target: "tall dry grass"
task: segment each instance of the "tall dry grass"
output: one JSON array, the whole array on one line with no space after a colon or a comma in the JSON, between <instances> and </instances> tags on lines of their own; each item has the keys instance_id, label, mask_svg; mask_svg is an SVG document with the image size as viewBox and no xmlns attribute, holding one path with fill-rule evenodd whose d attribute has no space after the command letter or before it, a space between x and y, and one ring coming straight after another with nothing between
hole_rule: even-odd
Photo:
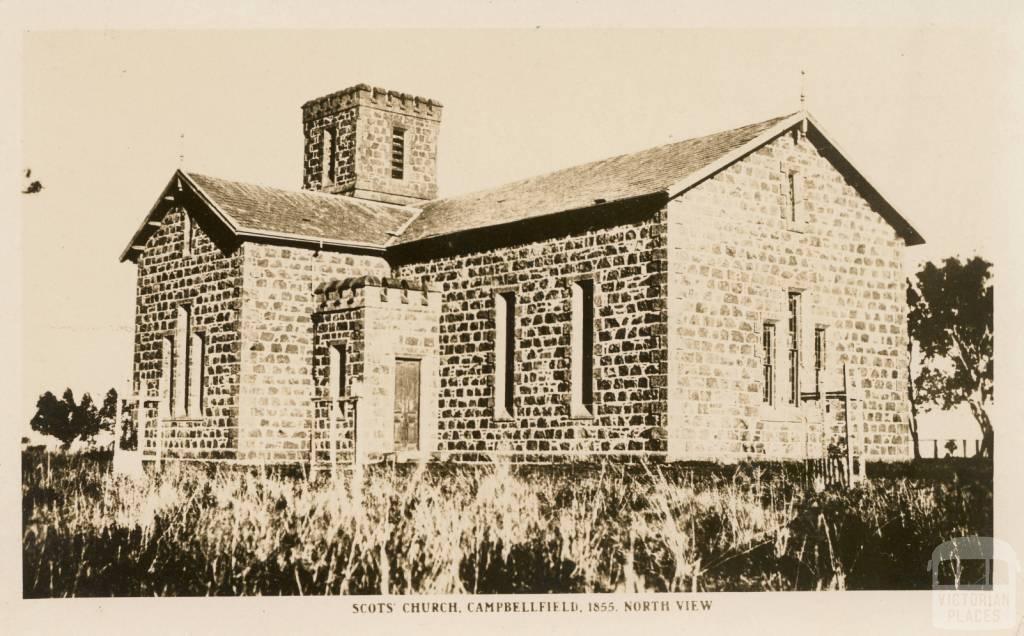
<instances>
[{"instance_id":1,"label":"tall dry grass","mask_svg":"<svg viewBox=\"0 0 1024 636\"><path fill-rule=\"evenodd\" d=\"M912 589L929 585L924 566L934 545L956 535L991 532L991 484L943 480L884 479L852 492L809 493L790 472L747 467L733 472L695 472L676 467L615 465L538 467L430 465L411 468L370 467L363 475L308 481L296 476L241 469L172 465L139 481L113 475L103 459L26 455L23 468L24 524L23 580L25 597L122 595L381 594L830 589Z\"/></svg>"}]
</instances>

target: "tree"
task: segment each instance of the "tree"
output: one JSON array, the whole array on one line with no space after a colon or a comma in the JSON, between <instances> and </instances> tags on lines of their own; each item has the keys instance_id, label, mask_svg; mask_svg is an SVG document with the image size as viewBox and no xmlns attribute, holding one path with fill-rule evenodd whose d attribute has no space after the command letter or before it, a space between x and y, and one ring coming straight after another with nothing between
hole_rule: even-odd
<instances>
[{"instance_id":1,"label":"tree","mask_svg":"<svg viewBox=\"0 0 1024 636\"><path fill-rule=\"evenodd\" d=\"M945 443L944 447L947 452L947 457L951 457L955 456L958 446L955 440L951 439Z\"/></svg>"},{"instance_id":2,"label":"tree","mask_svg":"<svg viewBox=\"0 0 1024 636\"><path fill-rule=\"evenodd\" d=\"M913 444L914 459L921 459L919 434L918 423L918 410L913 381L907 381L907 394L910 405L909 430ZM914 339L908 337L907 344L907 352L908 378L913 378L913 361ZM917 296L912 283L908 278L907 282L906 295L907 305L912 306Z\"/></svg>"},{"instance_id":3,"label":"tree","mask_svg":"<svg viewBox=\"0 0 1024 636\"><path fill-rule=\"evenodd\" d=\"M105 395L103 403L98 412L99 418L99 428L102 430L113 431L115 426L115 421L117 413L117 405L118 395L115 389L111 387Z\"/></svg>"},{"instance_id":4,"label":"tree","mask_svg":"<svg viewBox=\"0 0 1024 636\"><path fill-rule=\"evenodd\" d=\"M87 439L95 435L99 430L99 419L97 409L89 393L84 393L80 402L75 408L72 403L71 418L72 427L78 432L79 438L83 440Z\"/></svg>"},{"instance_id":5,"label":"tree","mask_svg":"<svg viewBox=\"0 0 1024 636\"><path fill-rule=\"evenodd\" d=\"M56 437L62 444L62 449L67 450L75 439L85 440L94 436L101 430L109 430L113 427L114 410L116 406L116 393L112 388L108 393L101 410L97 409L89 393L83 394L80 402L76 402L72 390L68 387L59 401L49 390L42 395L37 402L37 410L30 422L32 429L46 435Z\"/></svg>"},{"instance_id":6,"label":"tree","mask_svg":"<svg viewBox=\"0 0 1024 636\"><path fill-rule=\"evenodd\" d=\"M51 392L47 391L37 400L37 412L30 421L31 429L44 434L53 436L62 442L63 448L67 449L77 435L71 424L71 416L67 404L67 400L58 400ZM70 396L70 388L65 393L65 397Z\"/></svg>"},{"instance_id":7,"label":"tree","mask_svg":"<svg viewBox=\"0 0 1024 636\"><path fill-rule=\"evenodd\" d=\"M994 455L992 424L988 414L988 408L993 398L993 311L992 264L978 256L964 262L957 258L945 258L941 267L929 262L917 273L908 290L909 332L921 352L921 369L914 381L914 390L919 401L926 410L933 404L946 410L966 403L980 428L982 435L981 455L990 457Z\"/></svg>"}]
</instances>

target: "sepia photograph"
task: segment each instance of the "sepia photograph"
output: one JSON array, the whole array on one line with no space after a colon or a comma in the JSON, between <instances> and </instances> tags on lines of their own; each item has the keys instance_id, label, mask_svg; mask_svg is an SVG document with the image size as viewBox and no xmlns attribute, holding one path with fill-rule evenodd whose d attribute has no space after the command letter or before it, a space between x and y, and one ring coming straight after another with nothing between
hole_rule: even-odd
<instances>
[{"instance_id":1,"label":"sepia photograph","mask_svg":"<svg viewBox=\"0 0 1024 636\"><path fill-rule=\"evenodd\" d=\"M20 359L11 433L20 439L20 566L20 600L58 613L69 598L326 596L345 599L345 615L488 615L495 628L509 615L707 615L712 630L715 604L781 599L803 605L856 602L856 592L917 593L921 629L1017 628L1015 538L997 530L995 457L1014 464L1020 450L1019 411L995 410L995 286L1014 294L1013 262L1002 258L1001 219L1019 206L1000 190L1004 173L1019 172L1001 135L1021 100L1000 98L1020 77L1001 39L981 29L535 29L29 29L21 34L18 175ZM1001 351L1020 347L1000 329Z\"/></svg>"}]
</instances>

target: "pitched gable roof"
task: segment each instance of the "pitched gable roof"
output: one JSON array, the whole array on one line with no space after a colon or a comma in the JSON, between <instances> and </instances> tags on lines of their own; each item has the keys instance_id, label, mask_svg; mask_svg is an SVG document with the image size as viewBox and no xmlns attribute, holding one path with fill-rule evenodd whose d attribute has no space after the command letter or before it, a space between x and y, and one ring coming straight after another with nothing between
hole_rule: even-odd
<instances>
[{"instance_id":1,"label":"pitched gable roof","mask_svg":"<svg viewBox=\"0 0 1024 636\"><path fill-rule=\"evenodd\" d=\"M280 240L369 249L382 251L388 240L402 229L418 211L414 208L362 200L344 196L310 191L293 191L237 182L178 170L122 255L121 260L131 259L159 225L159 220L167 210L175 204L175 193L185 190L196 197L235 235L244 238Z\"/></svg>"},{"instance_id":2,"label":"pitched gable roof","mask_svg":"<svg viewBox=\"0 0 1024 636\"><path fill-rule=\"evenodd\" d=\"M565 169L486 190L429 202L394 242L403 244L474 229L497 226L537 217L660 193L672 199L796 126L806 127L811 139L851 183L895 229L909 246L924 243L923 237L853 165L847 156L809 113L801 111L754 124Z\"/></svg>"},{"instance_id":3,"label":"pitched gable roof","mask_svg":"<svg viewBox=\"0 0 1024 636\"><path fill-rule=\"evenodd\" d=\"M682 179L752 140L792 116L789 115L702 137L669 144L572 167L490 189L454 197L435 200L426 204L422 212L402 233L396 242L407 243L466 230L500 225L564 211L591 207L597 204L633 198L667 190Z\"/></svg>"},{"instance_id":4,"label":"pitched gable roof","mask_svg":"<svg viewBox=\"0 0 1024 636\"><path fill-rule=\"evenodd\" d=\"M414 216L416 209L398 205L380 203L338 195L305 190L294 191L236 182L189 172L188 176L219 209L237 222L238 226L244 230L274 234L289 234L321 238L338 242L382 246Z\"/></svg>"},{"instance_id":5,"label":"pitched gable roof","mask_svg":"<svg viewBox=\"0 0 1024 636\"><path fill-rule=\"evenodd\" d=\"M120 258L133 260L167 208L173 205L175 185L193 192L237 237L261 240L278 240L385 252L386 248L472 230L496 227L549 215L660 194L672 199L798 125L806 128L808 137L909 245L923 244L924 239L870 182L808 112L800 112L709 135L584 164L481 191L427 202L420 208L379 203L335 194L277 189L178 171Z\"/></svg>"}]
</instances>

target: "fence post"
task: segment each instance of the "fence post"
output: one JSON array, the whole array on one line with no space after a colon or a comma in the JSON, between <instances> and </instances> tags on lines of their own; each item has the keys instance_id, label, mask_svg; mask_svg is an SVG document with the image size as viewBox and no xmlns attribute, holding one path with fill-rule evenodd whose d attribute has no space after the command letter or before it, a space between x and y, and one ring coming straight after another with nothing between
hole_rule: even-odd
<instances>
[{"instance_id":1,"label":"fence post","mask_svg":"<svg viewBox=\"0 0 1024 636\"><path fill-rule=\"evenodd\" d=\"M338 399L332 399L330 405L328 421L328 434L330 447L329 448L329 457L331 465L331 474L332 478L336 478L337 468L337 409L342 408Z\"/></svg>"},{"instance_id":2,"label":"fence post","mask_svg":"<svg viewBox=\"0 0 1024 636\"><path fill-rule=\"evenodd\" d=\"M316 435L318 414L319 404L314 401L314 417L310 427L309 444L309 469L306 477L310 480L315 480L316 445Z\"/></svg>"},{"instance_id":3,"label":"fence post","mask_svg":"<svg viewBox=\"0 0 1024 636\"><path fill-rule=\"evenodd\" d=\"M856 424L851 428L851 418L854 408L854 399L853 394L854 384L848 364L843 364L843 370L845 405L844 424L844 432L846 439L846 464L845 466L846 486L852 485L854 475L853 474L854 453L855 439L851 433Z\"/></svg>"},{"instance_id":4,"label":"fence post","mask_svg":"<svg viewBox=\"0 0 1024 636\"><path fill-rule=\"evenodd\" d=\"M352 415L351 419L352 433L352 444L353 464L357 463L358 437L357 417L358 411L358 397L354 397L352 401Z\"/></svg>"},{"instance_id":5,"label":"fence post","mask_svg":"<svg viewBox=\"0 0 1024 636\"><path fill-rule=\"evenodd\" d=\"M155 437L156 445L156 466L158 470L162 470L163 452L163 431L164 421L157 417L155 431L156 433Z\"/></svg>"},{"instance_id":6,"label":"fence post","mask_svg":"<svg viewBox=\"0 0 1024 636\"><path fill-rule=\"evenodd\" d=\"M138 396L137 407L137 446L140 453L140 458L144 458L145 450L146 433L149 427L148 418L148 411L146 407L146 402L143 396Z\"/></svg>"},{"instance_id":7,"label":"fence post","mask_svg":"<svg viewBox=\"0 0 1024 636\"><path fill-rule=\"evenodd\" d=\"M938 449L938 439L934 439L933 442L933 458L935 459L939 458Z\"/></svg>"}]
</instances>

